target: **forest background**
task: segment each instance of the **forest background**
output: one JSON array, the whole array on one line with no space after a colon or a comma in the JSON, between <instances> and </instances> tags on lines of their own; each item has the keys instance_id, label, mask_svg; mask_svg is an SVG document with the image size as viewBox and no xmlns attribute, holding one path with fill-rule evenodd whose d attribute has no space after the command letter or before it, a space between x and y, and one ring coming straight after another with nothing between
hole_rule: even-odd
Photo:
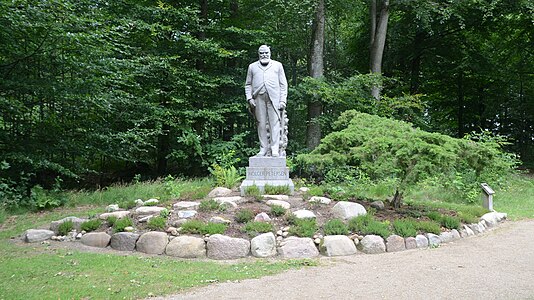
<instances>
[{"instance_id":1,"label":"forest background","mask_svg":"<svg viewBox=\"0 0 534 300\"><path fill-rule=\"evenodd\" d=\"M243 88L247 64L257 59L258 45L270 44L274 59L283 63L289 83L288 110L289 120L289 160L318 146L321 138L334 130L334 121L345 111L352 110L409 122L423 130L461 138L474 133L501 135L508 141L507 150L517 154L524 168L534 166L534 109L533 0L480 0L414 1L277 0L117 1L88 0L1 0L0 5L0 196L4 207L29 205L36 185L49 189L103 187L115 182L157 178L170 174L188 177L208 175L213 165L242 167L257 150L257 138L253 116L248 115Z\"/></svg>"}]
</instances>

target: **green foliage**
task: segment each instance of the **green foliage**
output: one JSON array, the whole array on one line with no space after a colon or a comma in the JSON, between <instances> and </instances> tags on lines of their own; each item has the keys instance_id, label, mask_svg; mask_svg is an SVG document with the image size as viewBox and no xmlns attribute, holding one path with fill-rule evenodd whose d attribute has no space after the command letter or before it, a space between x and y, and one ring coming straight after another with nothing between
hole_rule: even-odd
<instances>
[{"instance_id":1,"label":"green foliage","mask_svg":"<svg viewBox=\"0 0 534 300\"><path fill-rule=\"evenodd\" d=\"M4 223L7 218L7 214L5 210L2 207L0 210L0 225Z\"/></svg>"},{"instance_id":2,"label":"green foliage","mask_svg":"<svg viewBox=\"0 0 534 300\"><path fill-rule=\"evenodd\" d=\"M164 210L163 208L162 212L161 210L159 216L163 218L168 219L170 217L171 213L166 207Z\"/></svg>"},{"instance_id":3,"label":"green foliage","mask_svg":"<svg viewBox=\"0 0 534 300\"><path fill-rule=\"evenodd\" d=\"M469 224L474 223L478 223L479 219L480 218L472 214L460 211L458 213L458 217L462 223Z\"/></svg>"},{"instance_id":4,"label":"green foliage","mask_svg":"<svg viewBox=\"0 0 534 300\"><path fill-rule=\"evenodd\" d=\"M148 222L147 223L147 228L151 229L152 230L157 230L161 231L165 230L166 226L166 218L165 218L161 216L157 216L150 218Z\"/></svg>"},{"instance_id":5,"label":"green foliage","mask_svg":"<svg viewBox=\"0 0 534 300\"><path fill-rule=\"evenodd\" d=\"M372 213L367 213L366 215L362 215L351 219L349 221L348 227L351 232L358 232L364 235L371 234L378 235L386 239L391 233L390 228L389 230L389 225L383 222L380 222L375 219Z\"/></svg>"},{"instance_id":6,"label":"green foliage","mask_svg":"<svg viewBox=\"0 0 534 300\"><path fill-rule=\"evenodd\" d=\"M263 233L272 232L274 228L272 224L265 222L261 222L249 221L251 222L247 222L243 229L243 231L247 233L249 236L253 237L258 235L259 234Z\"/></svg>"},{"instance_id":7,"label":"green foliage","mask_svg":"<svg viewBox=\"0 0 534 300\"><path fill-rule=\"evenodd\" d=\"M120 232L124 232L126 227L133 227L134 225L134 223L132 219L128 217L124 217L124 218L116 220L113 225L113 232L116 233ZM108 217L108 221L109 223L109 219Z\"/></svg>"},{"instance_id":8,"label":"green foliage","mask_svg":"<svg viewBox=\"0 0 534 300\"><path fill-rule=\"evenodd\" d=\"M428 218L434 221L441 222L442 216L442 214L436 211L431 211L426 214L426 215Z\"/></svg>"},{"instance_id":9,"label":"green foliage","mask_svg":"<svg viewBox=\"0 0 534 300\"><path fill-rule=\"evenodd\" d=\"M444 215L441 220L441 225L446 228L449 229L459 229L461 224L459 218L452 216Z\"/></svg>"},{"instance_id":10,"label":"green foliage","mask_svg":"<svg viewBox=\"0 0 534 300\"><path fill-rule=\"evenodd\" d=\"M205 235L207 234L211 235L216 234L223 234L225 233L228 226L225 224L208 222L208 223L203 225L200 230L200 233Z\"/></svg>"},{"instance_id":11,"label":"green foliage","mask_svg":"<svg viewBox=\"0 0 534 300\"><path fill-rule=\"evenodd\" d=\"M250 221L255 218L254 212L249 209L241 209L235 214L235 218L236 222L241 223L246 223Z\"/></svg>"},{"instance_id":12,"label":"green foliage","mask_svg":"<svg viewBox=\"0 0 534 300\"><path fill-rule=\"evenodd\" d=\"M233 166L227 167L229 168L224 168L216 164L213 164L211 173L215 178L218 186L226 187L231 189L235 187L245 176L240 175L236 168Z\"/></svg>"},{"instance_id":13,"label":"green foliage","mask_svg":"<svg viewBox=\"0 0 534 300\"><path fill-rule=\"evenodd\" d=\"M264 187L264 193L268 195L291 195L291 192L289 186L285 185L281 186L271 186L273 185L266 184Z\"/></svg>"},{"instance_id":14,"label":"green foliage","mask_svg":"<svg viewBox=\"0 0 534 300\"><path fill-rule=\"evenodd\" d=\"M290 227L289 232L292 236L293 235L300 237L313 237L313 235L317 232L318 228L317 224L315 219L311 218L306 218L304 219L295 219L293 225Z\"/></svg>"},{"instance_id":15,"label":"green foliage","mask_svg":"<svg viewBox=\"0 0 534 300\"><path fill-rule=\"evenodd\" d=\"M393 221L392 226L393 224L393 229L396 234L403 237L415 237L417 234L417 221L413 219L398 219Z\"/></svg>"},{"instance_id":16,"label":"green foliage","mask_svg":"<svg viewBox=\"0 0 534 300\"><path fill-rule=\"evenodd\" d=\"M135 200L131 199L130 200L124 201L120 203L119 202L119 207L128 210L136 207L136 203Z\"/></svg>"},{"instance_id":17,"label":"green foliage","mask_svg":"<svg viewBox=\"0 0 534 300\"><path fill-rule=\"evenodd\" d=\"M284 207L278 205L274 205L272 206L271 207L271 214L274 216L279 217L285 215L287 211Z\"/></svg>"},{"instance_id":18,"label":"green foliage","mask_svg":"<svg viewBox=\"0 0 534 300\"><path fill-rule=\"evenodd\" d=\"M332 219L325 223L324 227L323 225L323 230L325 235L347 235L349 232L348 227L342 220L338 219Z\"/></svg>"},{"instance_id":19,"label":"green foliage","mask_svg":"<svg viewBox=\"0 0 534 300\"><path fill-rule=\"evenodd\" d=\"M164 189L167 195L173 198L179 198L181 194L181 187L178 183L177 185L176 179L171 175L167 175L163 181Z\"/></svg>"},{"instance_id":20,"label":"green foliage","mask_svg":"<svg viewBox=\"0 0 534 300\"><path fill-rule=\"evenodd\" d=\"M159 204L159 202L148 202L144 201L146 202L142 205L147 206L158 206Z\"/></svg>"},{"instance_id":21,"label":"green foliage","mask_svg":"<svg viewBox=\"0 0 534 300\"><path fill-rule=\"evenodd\" d=\"M196 234L200 234L203 227L204 227L204 223L202 221L198 220L190 220L188 221L187 221L180 226L181 230L180 232L183 233Z\"/></svg>"},{"instance_id":22,"label":"green foliage","mask_svg":"<svg viewBox=\"0 0 534 300\"><path fill-rule=\"evenodd\" d=\"M89 232L94 231L99 228L102 224L102 221L99 219L94 219L86 221L82 223L81 224L81 230L84 231Z\"/></svg>"},{"instance_id":23,"label":"green foliage","mask_svg":"<svg viewBox=\"0 0 534 300\"><path fill-rule=\"evenodd\" d=\"M63 205L66 203L67 199L63 193L61 193L60 185L61 181L59 178L56 178L56 182L52 190L48 191L44 190L40 185L35 185L31 190L31 197L35 206L39 209L48 209L58 207Z\"/></svg>"},{"instance_id":24,"label":"green foliage","mask_svg":"<svg viewBox=\"0 0 534 300\"><path fill-rule=\"evenodd\" d=\"M213 199L209 199L205 200L202 200L200 203L199 207L199 211L215 211L219 209L220 205L218 202Z\"/></svg>"},{"instance_id":25,"label":"green foliage","mask_svg":"<svg viewBox=\"0 0 534 300\"><path fill-rule=\"evenodd\" d=\"M419 221L415 223L416 227L416 229L422 233L427 233L440 234L441 232L440 224L438 222L434 221Z\"/></svg>"},{"instance_id":26,"label":"green foliage","mask_svg":"<svg viewBox=\"0 0 534 300\"><path fill-rule=\"evenodd\" d=\"M73 230L74 226L73 222L69 220L67 221L65 221L60 224L59 225L58 229L58 233L60 236L64 236L68 235L69 232Z\"/></svg>"},{"instance_id":27,"label":"green foliage","mask_svg":"<svg viewBox=\"0 0 534 300\"><path fill-rule=\"evenodd\" d=\"M108 224L110 227L114 226L114 225L118 219L116 216L108 216L106 220Z\"/></svg>"},{"instance_id":28,"label":"green foliage","mask_svg":"<svg viewBox=\"0 0 534 300\"><path fill-rule=\"evenodd\" d=\"M249 197L254 197L252 198L256 201L261 201L263 198L262 194L258 186L254 185L252 185L245 188L245 195Z\"/></svg>"}]
</instances>

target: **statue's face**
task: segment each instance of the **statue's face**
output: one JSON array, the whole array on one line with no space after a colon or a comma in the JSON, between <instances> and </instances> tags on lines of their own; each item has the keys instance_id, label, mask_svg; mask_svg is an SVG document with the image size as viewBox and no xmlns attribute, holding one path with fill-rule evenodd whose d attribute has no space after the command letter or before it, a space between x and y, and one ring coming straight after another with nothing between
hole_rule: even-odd
<instances>
[{"instance_id":1,"label":"statue's face","mask_svg":"<svg viewBox=\"0 0 534 300\"><path fill-rule=\"evenodd\" d=\"M259 54L259 59L262 64L266 64L269 63L271 54L270 50L267 46L263 45L259 48L258 52Z\"/></svg>"}]
</instances>

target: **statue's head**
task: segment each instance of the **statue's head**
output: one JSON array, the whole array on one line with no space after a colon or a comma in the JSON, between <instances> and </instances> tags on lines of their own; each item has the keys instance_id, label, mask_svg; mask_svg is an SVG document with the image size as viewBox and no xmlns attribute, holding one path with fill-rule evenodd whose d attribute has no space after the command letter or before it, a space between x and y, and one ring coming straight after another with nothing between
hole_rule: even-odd
<instances>
[{"instance_id":1,"label":"statue's head","mask_svg":"<svg viewBox=\"0 0 534 300\"><path fill-rule=\"evenodd\" d=\"M270 49L267 45L261 45L258 51L260 63L264 64L268 64L270 61L271 54Z\"/></svg>"}]
</instances>

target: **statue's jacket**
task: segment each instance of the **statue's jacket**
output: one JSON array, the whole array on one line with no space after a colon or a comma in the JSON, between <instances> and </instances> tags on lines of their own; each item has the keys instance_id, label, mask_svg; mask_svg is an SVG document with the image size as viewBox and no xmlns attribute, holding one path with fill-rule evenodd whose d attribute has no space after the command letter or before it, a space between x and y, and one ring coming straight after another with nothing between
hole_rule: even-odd
<instances>
[{"instance_id":1,"label":"statue's jacket","mask_svg":"<svg viewBox=\"0 0 534 300\"><path fill-rule=\"evenodd\" d=\"M287 82L284 70L282 64L279 62L271 59L268 65L264 66L258 61L250 64L248 68L245 86L245 94L248 99L254 99L264 86L274 107L278 110L280 102L287 103Z\"/></svg>"}]
</instances>

